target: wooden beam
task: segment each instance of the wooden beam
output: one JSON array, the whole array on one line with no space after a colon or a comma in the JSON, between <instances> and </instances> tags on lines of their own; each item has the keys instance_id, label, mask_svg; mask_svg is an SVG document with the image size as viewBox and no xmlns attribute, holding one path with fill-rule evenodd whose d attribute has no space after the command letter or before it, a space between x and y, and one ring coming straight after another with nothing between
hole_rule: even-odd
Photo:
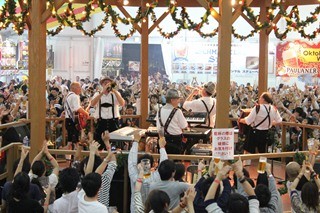
<instances>
[{"instance_id":1,"label":"wooden beam","mask_svg":"<svg viewBox=\"0 0 320 213\"><path fill-rule=\"evenodd\" d=\"M47 8L49 9L46 9L42 15L41 19L41 23L45 22L51 17L52 13L52 8ZM55 0L55 7L57 11L60 7L62 7L63 4L67 2L67 0Z\"/></svg>"},{"instance_id":2,"label":"wooden beam","mask_svg":"<svg viewBox=\"0 0 320 213\"><path fill-rule=\"evenodd\" d=\"M252 28L255 28L255 24L244 14L242 12L241 17L243 17L244 21L245 19L249 25L251 25Z\"/></svg>"},{"instance_id":3,"label":"wooden beam","mask_svg":"<svg viewBox=\"0 0 320 213\"><path fill-rule=\"evenodd\" d=\"M169 11L164 12L162 15L161 15L159 19L156 19L158 20L154 23L153 24L149 29L148 31L148 35L149 34L163 21L167 16L169 13Z\"/></svg>"},{"instance_id":4,"label":"wooden beam","mask_svg":"<svg viewBox=\"0 0 320 213\"><path fill-rule=\"evenodd\" d=\"M242 11L242 5L237 5L233 13L232 14L232 24L236 21L241 14L243 14ZM253 1L254 0L247 0L246 3L249 7Z\"/></svg>"},{"instance_id":5,"label":"wooden beam","mask_svg":"<svg viewBox=\"0 0 320 213\"><path fill-rule=\"evenodd\" d=\"M268 87L268 49L269 37L267 31L267 29L264 29L260 31L259 36L259 63L258 86L259 96L264 92L266 92ZM260 9L260 22L263 23L268 20L267 19L267 13L266 8L270 6L270 1L265 0L263 5L262 3Z\"/></svg>"},{"instance_id":6,"label":"wooden beam","mask_svg":"<svg viewBox=\"0 0 320 213\"><path fill-rule=\"evenodd\" d=\"M127 12L127 11L121 4L117 3L116 5L120 11L124 14L127 19L129 18L132 19L131 15ZM136 23L132 23L135 29L141 34L141 27Z\"/></svg>"},{"instance_id":7,"label":"wooden beam","mask_svg":"<svg viewBox=\"0 0 320 213\"><path fill-rule=\"evenodd\" d=\"M225 0L219 0L220 8L219 10L221 17L219 25L218 44L219 44L218 49L218 61L217 84L217 92L216 115L216 122L215 124L216 128L228 128L230 122L228 114L229 112L229 98L230 94L229 90L230 84L231 60L231 46L232 24L232 8L231 1Z\"/></svg>"},{"instance_id":8,"label":"wooden beam","mask_svg":"<svg viewBox=\"0 0 320 213\"><path fill-rule=\"evenodd\" d=\"M46 100L45 88L46 82L46 23L41 21L42 14L46 9L46 0L32 0L32 6L30 10L30 17L32 28L28 33L29 39L29 93L30 107L31 129L31 140L30 160L34 159L38 152L42 147L43 140L45 139L45 132Z\"/></svg>"},{"instance_id":9,"label":"wooden beam","mask_svg":"<svg viewBox=\"0 0 320 213\"><path fill-rule=\"evenodd\" d=\"M148 92L149 90L148 85L149 87L148 81L149 71L148 73L149 63L149 48L148 50L149 43L148 22L148 18L147 20L146 18L144 23L142 20L141 25L142 30L141 35L140 63L141 83L141 128L145 128L146 129L148 128L148 124L146 121L148 114L148 97L149 93ZM142 11L143 13L146 9L146 5L145 7L146 1L144 0L141 1L142 7Z\"/></svg>"}]
</instances>

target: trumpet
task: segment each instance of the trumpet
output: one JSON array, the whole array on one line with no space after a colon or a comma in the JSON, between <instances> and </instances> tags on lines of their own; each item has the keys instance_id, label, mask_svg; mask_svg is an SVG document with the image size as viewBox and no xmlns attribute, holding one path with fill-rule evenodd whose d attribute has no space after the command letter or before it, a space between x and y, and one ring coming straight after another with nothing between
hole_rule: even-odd
<instances>
[{"instance_id":1,"label":"trumpet","mask_svg":"<svg viewBox=\"0 0 320 213\"><path fill-rule=\"evenodd\" d=\"M116 87L117 83L116 85L116 82L112 81L114 82L109 83L111 84L105 89L109 92Z\"/></svg>"}]
</instances>

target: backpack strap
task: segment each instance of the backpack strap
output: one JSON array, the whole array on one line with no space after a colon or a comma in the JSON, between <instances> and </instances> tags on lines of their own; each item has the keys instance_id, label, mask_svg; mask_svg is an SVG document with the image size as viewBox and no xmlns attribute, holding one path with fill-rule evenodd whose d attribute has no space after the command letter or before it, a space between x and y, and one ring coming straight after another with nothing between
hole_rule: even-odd
<instances>
[{"instance_id":1,"label":"backpack strap","mask_svg":"<svg viewBox=\"0 0 320 213\"><path fill-rule=\"evenodd\" d=\"M267 116L258 124L253 127L255 129L259 126L260 126L267 118L269 122L268 129L270 126L270 121L271 123L270 114L271 108L269 105L269 111L265 105L263 105L265 108L267 112Z\"/></svg>"},{"instance_id":2,"label":"backpack strap","mask_svg":"<svg viewBox=\"0 0 320 213\"><path fill-rule=\"evenodd\" d=\"M167 130L168 127L171 122L172 119L174 115L178 109L176 108L172 109L172 110L167 120L166 121L165 125L163 125L161 118L161 107L158 112L159 121L162 128L163 126L164 128L164 132L167 134L169 134Z\"/></svg>"},{"instance_id":3,"label":"backpack strap","mask_svg":"<svg viewBox=\"0 0 320 213\"><path fill-rule=\"evenodd\" d=\"M210 127L210 114L212 111L214 107L214 102L213 104L210 110L211 111L209 111L208 107L204 101L205 100L201 100L201 101L204 105L206 109L207 113L208 123L208 127Z\"/></svg>"}]
</instances>

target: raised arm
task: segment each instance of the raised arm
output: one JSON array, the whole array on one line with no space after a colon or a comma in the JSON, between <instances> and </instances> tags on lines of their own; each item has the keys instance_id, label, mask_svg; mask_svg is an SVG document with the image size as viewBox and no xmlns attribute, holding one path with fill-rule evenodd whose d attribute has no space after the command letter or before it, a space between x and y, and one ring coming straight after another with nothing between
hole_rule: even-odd
<instances>
[{"instance_id":1,"label":"raised arm","mask_svg":"<svg viewBox=\"0 0 320 213\"><path fill-rule=\"evenodd\" d=\"M130 150L128 157L128 170L130 179L134 182L138 177L139 172L137 167L138 155L138 143L141 137L139 133L136 131L134 134L134 141Z\"/></svg>"},{"instance_id":2,"label":"raised arm","mask_svg":"<svg viewBox=\"0 0 320 213\"><path fill-rule=\"evenodd\" d=\"M45 141L43 147L44 145L44 153L49 160L53 167L54 167L53 170L53 175L54 173L57 177L59 174L59 165L55 158L52 156L48 150L47 143L47 141Z\"/></svg>"},{"instance_id":3,"label":"raised arm","mask_svg":"<svg viewBox=\"0 0 320 213\"><path fill-rule=\"evenodd\" d=\"M93 169L95 157L96 151L99 149L97 148L101 145L98 142L94 141L93 140L90 144L89 148L90 150L89 159L85 169L85 175L86 175L93 172Z\"/></svg>"},{"instance_id":4,"label":"raised arm","mask_svg":"<svg viewBox=\"0 0 320 213\"><path fill-rule=\"evenodd\" d=\"M22 169L24 161L27 156L29 152L29 150L25 149L22 145L21 152L21 156L16 170L14 174L14 177L19 173L23 170Z\"/></svg>"}]
</instances>

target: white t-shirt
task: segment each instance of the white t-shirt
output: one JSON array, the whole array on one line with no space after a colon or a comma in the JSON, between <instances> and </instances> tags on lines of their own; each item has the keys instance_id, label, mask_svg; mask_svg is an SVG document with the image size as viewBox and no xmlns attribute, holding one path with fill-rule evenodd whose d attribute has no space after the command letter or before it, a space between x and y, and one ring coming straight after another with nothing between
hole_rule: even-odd
<instances>
[{"instance_id":1,"label":"white t-shirt","mask_svg":"<svg viewBox=\"0 0 320 213\"><path fill-rule=\"evenodd\" d=\"M78 200L79 198L78 207L79 213L108 213L108 211L107 207L100 203L101 202L95 201L89 202L84 199L85 194L84 190L81 190L78 194Z\"/></svg>"},{"instance_id":2,"label":"white t-shirt","mask_svg":"<svg viewBox=\"0 0 320 213\"><path fill-rule=\"evenodd\" d=\"M113 95L114 104L113 109L114 107L114 118L119 118L120 116L119 104L118 100L114 94L110 93L106 94L103 94L100 100L101 100L101 104L107 103L112 104L112 97ZM113 117L112 111L112 107L101 107L101 118L104 119L112 119ZM99 100L98 102L95 106L95 111L94 116L95 118L99 118L99 113L100 109L99 104ZM97 96L99 95L98 91L94 96L93 99Z\"/></svg>"},{"instance_id":3,"label":"white t-shirt","mask_svg":"<svg viewBox=\"0 0 320 213\"><path fill-rule=\"evenodd\" d=\"M80 107L81 109L80 101L80 97L74 93L72 92L71 92L67 95L66 102L64 107L66 114L65 112L65 117L68 118L72 118L68 116L73 116L73 114L70 114L78 111ZM70 111L71 109L71 113Z\"/></svg>"},{"instance_id":4,"label":"white t-shirt","mask_svg":"<svg viewBox=\"0 0 320 213\"><path fill-rule=\"evenodd\" d=\"M63 194L62 197L54 201L54 202L51 208L53 208L50 210L54 213L78 213L78 190L76 190L68 194Z\"/></svg>"}]
</instances>

